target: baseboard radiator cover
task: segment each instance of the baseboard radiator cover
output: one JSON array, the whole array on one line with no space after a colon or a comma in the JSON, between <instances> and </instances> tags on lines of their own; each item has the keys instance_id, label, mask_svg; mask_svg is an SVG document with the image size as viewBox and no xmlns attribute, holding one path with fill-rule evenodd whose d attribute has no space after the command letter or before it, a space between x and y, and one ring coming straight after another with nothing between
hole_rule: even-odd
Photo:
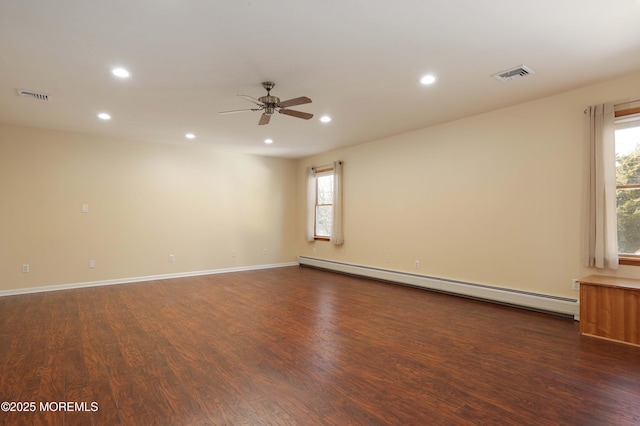
<instances>
[{"instance_id":1,"label":"baseboard radiator cover","mask_svg":"<svg viewBox=\"0 0 640 426\"><path fill-rule=\"evenodd\" d=\"M114 279L89 282L85 282L66 284L14 289L0 291L0 297L25 294L46 292L100 286L124 284L160 280L218 274L256 270L295 266L299 266L298 262L287 262L285 263L256 265L206 270L146 276Z\"/></svg>"},{"instance_id":2,"label":"baseboard radiator cover","mask_svg":"<svg viewBox=\"0 0 640 426\"><path fill-rule=\"evenodd\" d=\"M454 280L389 270L303 256L298 256L298 263L302 266L307 266L352 275L370 278L387 282L415 287L516 307L570 317L579 320L578 300L574 299L510 289Z\"/></svg>"}]
</instances>

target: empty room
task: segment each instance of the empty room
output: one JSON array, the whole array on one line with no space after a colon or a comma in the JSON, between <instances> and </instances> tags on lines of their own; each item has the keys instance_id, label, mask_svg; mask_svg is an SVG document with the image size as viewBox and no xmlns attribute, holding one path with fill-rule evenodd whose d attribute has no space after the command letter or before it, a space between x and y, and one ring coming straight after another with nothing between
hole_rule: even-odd
<instances>
[{"instance_id":1,"label":"empty room","mask_svg":"<svg viewBox=\"0 0 640 426\"><path fill-rule=\"evenodd\" d=\"M445 1L362 2L147 0L129 1L0 1L0 425L640 425L640 24L639 0Z\"/></svg>"}]
</instances>

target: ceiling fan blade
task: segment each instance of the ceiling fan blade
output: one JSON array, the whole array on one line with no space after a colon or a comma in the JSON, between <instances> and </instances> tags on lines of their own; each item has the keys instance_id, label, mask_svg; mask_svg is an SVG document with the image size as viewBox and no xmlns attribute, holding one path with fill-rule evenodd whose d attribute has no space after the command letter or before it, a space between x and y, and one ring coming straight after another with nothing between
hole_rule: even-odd
<instances>
[{"instance_id":1,"label":"ceiling fan blade","mask_svg":"<svg viewBox=\"0 0 640 426\"><path fill-rule=\"evenodd\" d=\"M280 102L278 106L282 108L304 104L310 103L313 101L309 98L304 96L302 97L295 98Z\"/></svg>"},{"instance_id":2,"label":"ceiling fan blade","mask_svg":"<svg viewBox=\"0 0 640 426\"><path fill-rule=\"evenodd\" d=\"M309 119L313 117L313 114L308 113L294 110L285 109L281 109L280 108L279 113L291 116L308 120Z\"/></svg>"},{"instance_id":3,"label":"ceiling fan blade","mask_svg":"<svg viewBox=\"0 0 640 426\"><path fill-rule=\"evenodd\" d=\"M250 111L258 111L261 109L257 108L252 108L248 109L233 110L218 112L218 114L222 115L227 114L243 112Z\"/></svg>"},{"instance_id":4,"label":"ceiling fan blade","mask_svg":"<svg viewBox=\"0 0 640 426\"><path fill-rule=\"evenodd\" d=\"M257 99L254 98L248 95L236 95L255 104L259 106L264 106L264 104Z\"/></svg>"},{"instance_id":5,"label":"ceiling fan blade","mask_svg":"<svg viewBox=\"0 0 640 426\"><path fill-rule=\"evenodd\" d=\"M270 119L271 116L264 113L261 116L258 124L261 125L265 125L269 123Z\"/></svg>"}]
</instances>

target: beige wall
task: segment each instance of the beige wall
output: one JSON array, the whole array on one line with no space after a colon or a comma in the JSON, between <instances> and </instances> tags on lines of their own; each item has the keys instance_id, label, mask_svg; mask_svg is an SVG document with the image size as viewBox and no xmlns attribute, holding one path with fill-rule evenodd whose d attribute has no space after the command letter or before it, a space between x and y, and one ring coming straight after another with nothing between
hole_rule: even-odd
<instances>
[{"instance_id":1,"label":"beige wall","mask_svg":"<svg viewBox=\"0 0 640 426\"><path fill-rule=\"evenodd\" d=\"M369 266L576 298L570 279L596 272L640 278L640 268L622 266L618 271L594 271L582 266L586 190L585 107L594 103L640 99L640 73L493 112L297 161L239 154L196 144L168 145L0 125L0 291L54 285L289 262L299 254ZM307 243L304 237L304 182L306 166L326 164L336 159L345 160L345 245L337 248L325 242ZM23 263L31 264L31 273L20 273ZM82 214L81 204L89 204L90 213ZM96 269L88 269L89 259L96 259ZM414 269L415 259L421 262L419 270ZM167 262L172 253L176 262Z\"/></svg>"},{"instance_id":2,"label":"beige wall","mask_svg":"<svg viewBox=\"0 0 640 426\"><path fill-rule=\"evenodd\" d=\"M247 155L218 150L195 144L167 145L0 125L0 291L34 287L288 262L296 261L294 237L296 187L294 183L296 161ZM21 273L21 265L30 263L31 273ZM83 214L80 207L84 203L89 204L89 213ZM88 261L95 258L97 268L89 270ZM175 256L175 262L167 261L170 254Z\"/></svg>"},{"instance_id":3,"label":"beige wall","mask_svg":"<svg viewBox=\"0 0 640 426\"><path fill-rule=\"evenodd\" d=\"M622 276L640 277L640 268L622 267L617 272L591 270L582 266L585 219L587 162L585 116L583 112L586 106L602 102L640 99L640 73L615 80L481 115L361 145L299 160L297 174L299 200L303 200L305 168L344 159L345 241L344 247L336 247L326 242L305 242L303 201L298 202L297 246L299 254L362 265L568 297L578 297L571 289L571 279L593 273L618 274ZM414 260L420 260L420 270L414 267Z\"/></svg>"}]
</instances>

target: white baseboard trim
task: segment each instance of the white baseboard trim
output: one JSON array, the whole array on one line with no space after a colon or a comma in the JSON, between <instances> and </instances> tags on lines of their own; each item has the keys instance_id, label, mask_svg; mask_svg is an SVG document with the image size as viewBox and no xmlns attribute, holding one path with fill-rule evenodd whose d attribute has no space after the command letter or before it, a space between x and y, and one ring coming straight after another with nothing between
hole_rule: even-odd
<instances>
[{"instance_id":1,"label":"white baseboard trim","mask_svg":"<svg viewBox=\"0 0 640 426\"><path fill-rule=\"evenodd\" d=\"M479 284L408 273L339 262L304 256L299 256L298 261L300 265L313 267L400 284L423 288L446 293L534 310L569 316L579 320L578 300L574 299L522 291Z\"/></svg>"},{"instance_id":2,"label":"white baseboard trim","mask_svg":"<svg viewBox=\"0 0 640 426\"><path fill-rule=\"evenodd\" d=\"M167 274L126 278L77 283L26 288L6 290L0 291L0 297L63 290L91 287L113 285L140 282L199 276L256 270L295 266L299 266L298 262L288 262L284 263L257 265L207 270Z\"/></svg>"}]
</instances>

